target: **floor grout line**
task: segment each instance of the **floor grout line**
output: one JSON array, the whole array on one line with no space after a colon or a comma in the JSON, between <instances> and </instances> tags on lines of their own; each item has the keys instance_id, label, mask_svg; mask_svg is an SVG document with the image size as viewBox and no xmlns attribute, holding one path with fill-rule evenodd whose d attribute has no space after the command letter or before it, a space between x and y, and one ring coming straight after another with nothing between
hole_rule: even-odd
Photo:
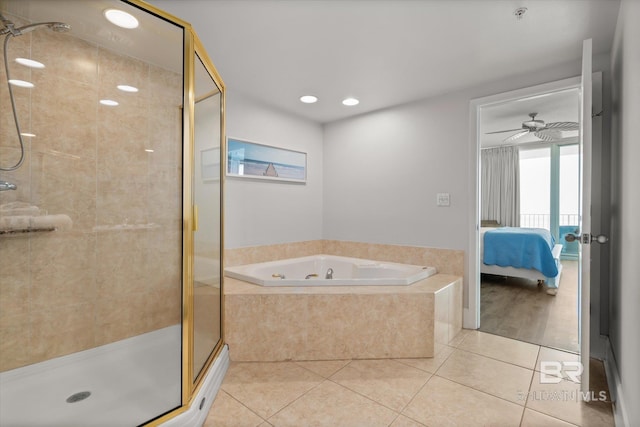
<instances>
[{"instance_id":1,"label":"floor grout line","mask_svg":"<svg viewBox=\"0 0 640 427\"><path fill-rule=\"evenodd\" d=\"M263 422L268 420L258 414L251 408L234 396L228 392L220 388L220 392L221 391L237 402L251 412L260 418ZM215 398L214 401L211 407L213 407L213 404L215 404ZM216 398L217 400L217 395Z\"/></svg>"},{"instance_id":2,"label":"floor grout line","mask_svg":"<svg viewBox=\"0 0 640 427\"><path fill-rule=\"evenodd\" d=\"M482 390L476 388L449 378L434 374L434 377L438 376L437 377L454 383L467 388L484 394L510 403L516 405L521 408L525 408L524 403L523 405L519 405L519 404L499 396L497 396L489 392Z\"/></svg>"},{"instance_id":3,"label":"floor grout line","mask_svg":"<svg viewBox=\"0 0 640 427\"><path fill-rule=\"evenodd\" d=\"M455 349L458 350L466 352L485 357L489 359L490 359L501 362L518 367L525 369L534 370L536 368L532 368L526 367L515 363L502 360L479 352L466 349L458 348ZM537 363L539 351L539 349L538 348L538 353L536 353L536 362L534 362L534 367Z\"/></svg>"},{"instance_id":4,"label":"floor grout line","mask_svg":"<svg viewBox=\"0 0 640 427\"><path fill-rule=\"evenodd\" d=\"M334 380L330 379L326 379L337 385L366 399L377 405L381 406L399 415L401 413L396 410L391 408L384 404L379 402L368 396L367 396L356 390L354 390L345 385L339 383Z\"/></svg>"},{"instance_id":5,"label":"floor grout line","mask_svg":"<svg viewBox=\"0 0 640 427\"><path fill-rule=\"evenodd\" d=\"M345 365L337 370L327 377L299 364L299 362L303 363L306 362L330 362L334 360L304 360L306 361L291 361L294 363L298 366L321 377L325 379L329 379L332 376L339 372L351 363L354 360L348 360L348 361ZM338 359L341 360L346 360L348 359Z\"/></svg>"},{"instance_id":6,"label":"floor grout line","mask_svg":"<svg viewBox=\"0 0 640 427\"><path fill-rule=\"evenodd\" d=\"M524 417L525 413L528 408L527 406L529 398L529 394L531 393L531 388L532 388L535 375L535 370L534 373L531 378L527 392L527 396L525 400L524 407L524 408L521 419L520 426L522 426L522 422L524 421ZM536 365L537 363L537 358L536 360Z\"/></svg>"},{"instance_id":7,"label":"floor grout line","mask_svg":"<svg viewBox=\"0 0 640 427\"><path fill-rule=\"evenodd\" d=\"M267 422L281 412L310 392L318 387L325 382L329 380L325 378L324 379L314 386L293 400L275 412L266 419Z\"/></svg>"},{"instance_id":8,"label":"floor grout line","mask_svg":"<svg viewBox=\"0 0 640 427\"><path fill-rule=\"evenodd\" d=\"M417 422L419 421L409 416L404 414L404 412L411 404L427 385L436 375L432 373L425 383L412 397L409 401L402 409L400 412L400 415L403 415L413 420ZM420 424L424 425L421 421Z\"/></svg>"},{"instance_id":9,"label":"floor grout line","mask_svg":"<svg viewBox=\"0 0 640 427\"><path fill-rule=\"evenodd\" d=\"M556 417L545 413L540 411L529 408L524 408L527 410L552 418L561 422L563 422L571 426L580 427L580 425L576 424L570 422Z\"/></svg>"}]
</instances>

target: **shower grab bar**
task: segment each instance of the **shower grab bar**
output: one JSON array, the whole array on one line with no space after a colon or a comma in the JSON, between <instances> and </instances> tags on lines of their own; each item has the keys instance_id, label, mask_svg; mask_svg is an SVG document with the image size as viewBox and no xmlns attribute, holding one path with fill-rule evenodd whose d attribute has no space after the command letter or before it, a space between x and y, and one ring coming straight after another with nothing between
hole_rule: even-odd
<instances>
[{"instance_id":1,"label":"shower grab bar","mask_svg":"<svg viewBox=\"0 0 640 427\"><path fill-rule=\"evenodd\" d=\"M30 228L11 230L0 230L0 235L5 235L5 236L17 234L31 233L42 232L47 232L56 231L56 227L47 227L45 228Z\"/></svg>"}]
</instances>

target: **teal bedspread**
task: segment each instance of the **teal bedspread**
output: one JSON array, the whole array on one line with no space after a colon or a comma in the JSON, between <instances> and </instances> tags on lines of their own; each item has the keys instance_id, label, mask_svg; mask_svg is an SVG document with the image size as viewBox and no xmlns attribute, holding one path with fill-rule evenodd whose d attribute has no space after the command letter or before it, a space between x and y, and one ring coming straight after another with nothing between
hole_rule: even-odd
<instances>
[{"instance_id":1,"label":"teal bedspread","mask_svg":"<svg viewBox=\"0 0 640 427\"><path fill-rule=\"evenodd\" d=\"M536 269L547 277L551 278L558 275L558 268L552 254L555 242L549 231L545 229L535 228L503 227L485 232L484 237L484 252L483 263L489 265L497 265L502 267L511 266L518 268Z\"/></svg>"}]
</instances>

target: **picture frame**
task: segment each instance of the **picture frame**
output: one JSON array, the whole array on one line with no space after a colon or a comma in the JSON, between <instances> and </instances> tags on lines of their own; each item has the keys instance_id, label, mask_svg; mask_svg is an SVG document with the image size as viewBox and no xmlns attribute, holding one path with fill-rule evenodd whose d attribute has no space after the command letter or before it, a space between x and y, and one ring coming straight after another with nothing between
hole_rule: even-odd
<instances>
[{"instance_id":1,"label":"picture frame","mask_svg":"<svg viewBox=\"0 0 640 427\"><path fill-rule=\"evenodd\" d=\"M227 138L227 165L226 176L231 177L302 183L306 183L307 175L307 153L233 138Z\"/></svg>"},{"instance_id":2,"label":"picture frame","mask_svg":"<svg viewBox=\"0 0 640 427\"><path fill-rule=\"evenodd\" d=\"M214 148L204 149L200 151L201 163L201 178L203 182L208 182L219 181L220 177L220 150L219 146Z\"/></svg>"}]
</instances>

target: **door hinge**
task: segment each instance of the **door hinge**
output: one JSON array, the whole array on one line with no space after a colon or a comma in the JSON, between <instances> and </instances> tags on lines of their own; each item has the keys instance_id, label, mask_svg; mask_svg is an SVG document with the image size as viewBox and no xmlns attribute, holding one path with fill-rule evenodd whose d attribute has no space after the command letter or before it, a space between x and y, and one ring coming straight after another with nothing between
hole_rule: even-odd
<instances>
[{"instance_id":1,"label":"door hinge","mask_svg":"<svg viewBox=\"0 0 640 427\"><path fill-rule=\"evenodd\" d=\"M599 111L601 112L596 113L592 113L592 118L599 117L601 117L603 113L603 110Z\"/></svg>"}]
</instances>

